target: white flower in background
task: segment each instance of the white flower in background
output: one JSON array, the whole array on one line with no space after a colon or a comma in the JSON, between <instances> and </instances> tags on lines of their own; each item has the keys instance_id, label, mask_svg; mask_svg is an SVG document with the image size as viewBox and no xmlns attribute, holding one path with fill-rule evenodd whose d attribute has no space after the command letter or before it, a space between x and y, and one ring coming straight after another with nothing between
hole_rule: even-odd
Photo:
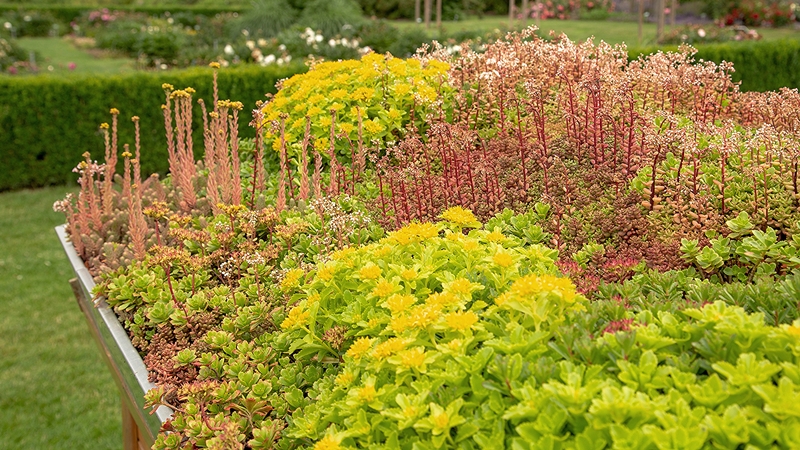
<instances>
[{"instance_id":1,"label":"white flower in background","mask_svg":"<svg viewBox=\"0 0 800 450\"><path fill-rule=\"evenodd\" d=\"M337 41L333 39L331 39L328 41L328 45L331 47L336 47L337 43Z\"/></svg>"},{"instance_id":2,"label":"white flower in background","mask_svg":"<svg viewBox=\"0 0 800 450\"><path fill-rule=\"evenodd\" d=\"M318 43L323 41L323 37L320 33L319 35L315 35L315 41Z\"/></svg>"},{"instance_id":3,"label":"white flower in background","mask_svg":"<svg viewBox=\"0 0 800 450\"><path fill-rule=\"evenodd\" d=\"M265 57L264 56L263 64L265 64L266 65L275 63L276 59L275 55L274 54L270 54Z\"/></svg>"},{"instance_id":4,"label":"white flower in background","mask_svg":"<svg viewBox=\"0 0 800 450\"><path fill-rule=\"evenodd\" d=\"M10 29L12 28L12 24L10 22L6 22L5 21L4 26L6 29Z\"/></svg>"},{"instance_id":5,"label":"white flower in background","mask_svg":"<svg viewBox=\"0 0 800 450\"><path fill-rule=\"evenodd\" d=\"M285 62L290 62L292 58L291 55L285 55L284 58Z\"/></svg>"},{"instance_id":6,"label":"white flower in background","mask_svg":"<svg viewBox=\"0 0 800 450\"><path fill-rule=\"evenodd\" d=\"M350 44L346 38L342 38L341 41L342 45L347 47Z\"/></svg>"},{"instance_id":7,"label":"white flower in background","mask_svg":"<svg viewBox=\"0 0 800 450\"><path fill-rule=\"evenodd\" d=\"M446 50L449 55L452 55L461 52L462 48L460 45L456 45L452 46L448 46Z\"/></svg>"},{"instance_id":8,"label":"white flower in background","mask_svg":"<svg viewBox=\"0 0 800 450\"><path fill-rule=\"evenodd\" d=\"M243 35L247 37L249 36L249 31L247 29L243 29L242 32Z\"/></svg>"},{"instance_id":9,"label":"white flower in background","mask_svg":"<svg viewBox=\"0 0 800 450\"><path fill-rule=\"evenodd\" d=\"M169 24L173 24L174 23L174 19L171 17L167 19L167 21Z\"/></svg>"},{"instance_id":10,"label":"white flower in background","mask_svg":"<svg viewBox=\"0 0 800 450\"><path fill-rule=\"evenodd\" d=\"M280 51L284 51L286 50L286 46L284 44L280 44L278 48Z\"/></svg>"},{"instance_id":11,"label":"white flower in background","mask_svg":"<svg viewBox=\"0 0 800 450\"><path fill-rule=\"evenodd\" d=\"M706 35L706 33L704 29L699 29L697 32L698 36L702 38L704 38Z\"/></svg>"},{"instance_id":12,"label":"white flower in background","mask_svg":"<svg viewBox=\"0 0 800 450\"><path fill-rule=\"evenodd\" d=\"M228 55L234 55L235 53L234 49L233 48L230 44L227 44L224 48L224 53Z\"/></svg>"},{"instance_id":13,"label":"white flower in background","mask_svg":"<svg viewBox=\"0 0 800 450\"><path fill-rule=\"evenodd\" d=\"M247 49L253 50L255 47L255 42L251 40L247 40L249 41L246 41L246 46L249 48Z\"/></svg>"},{"instance_id":14,"label":"white flower in background","mask_svg":"<svg viewBox=\"0 0 800 450\"><path fill-rule=\"evenodd\" d=\"M26 15L23 18L23 20L26 22L30 22L32 20L31 17L32 16Z\"/></svg>"},{"instance_id":15,"label":"white flower in background","mask_svg":"<svg viewBox=\"0 0 800 450\"><path fill-rule=\"evenodd\" d=\"M276 62L277 64L277 65L281 66L285 64L285 62L283 58L278 58Z\"/></svg>"},{"instance_id":16,"label":"white flower in background","mask_svg":"<svg viewBox=\"0 0 800 450\"><path fill-rule=\"evenodd\" d=\"M263 38L259 38L257 41L257 45L260 47L263 47L267 45L267 40Z\"/></svg>"}]
</instances>

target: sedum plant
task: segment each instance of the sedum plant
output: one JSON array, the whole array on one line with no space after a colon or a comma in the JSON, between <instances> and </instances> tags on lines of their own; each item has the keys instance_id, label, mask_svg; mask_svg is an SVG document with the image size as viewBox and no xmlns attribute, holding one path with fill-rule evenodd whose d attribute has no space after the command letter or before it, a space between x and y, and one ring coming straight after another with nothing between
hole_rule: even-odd
<instances>
[{"instance_id":1,"label":"sedum plant","mask_svg":"<svg viewBox=\"0 0 800 450\"><path fill-rule=\"evenodd\" d=\"M245 105L215 97L207 107L201 100L204 156L196 162L192 138L193 90L165 86L164 115L171 174L165 179L141 179L138 142L118 155L116 109L102 130L106 140L105 165L84 156L78 199L57 204L67 213L72 241L100 281L98 291L116 311L143 357L158 388L147 394L147 403L175 409L154 446L159 449L208 448L313 449L376 448L409 449L798 448L800 441L796 401L800 393L797 249L796 91L766 94L739 94L727 64L694 63L690 48L628 62L623 48L556 39L548 43L527 32L453 58L438 49L409 60L371 54L358 61L318 62L307 73L284 81L278 94L252 111L256 140L242 141L235 130Z\"/></svg>"},{"instance_id":2,"label":"sedum plant","mask_svg":"<svg viewBox=\"0 0 800 450\"><path fill-rule=\"evenodd\" d=\"M356 61L317 62L308 73L293 76L281 83L279 92L263 108L265 122L283 122L283 128L266 133L266 143L277 151L284 141L291 155L299 153L308 120L313 149L328 156L333 148L341 158L352 159L353 143L369 145L375 141L381 146L401 138L407 126L424 127L426 116L436 111L435 105L447 99L449 63L438 60L402 59L371 53Z\"/></svg>"},{"instance_id":3,"label":"sedum plant","mask_svg":"<svg viewBox=\"0 0 800 450\"><path fill-rule=\"evenodd\" d=\"M796 347L799 322L777 328L768 326L761 314L748 315L742 309L719 302L674 314L665 311L655 314L645 307L636 315L627 315L625 327L598 329L603 313L578 293L570 280L557 276L553 252L535 244L527 247L495 230L474 230L464 236L461 227L478 225L472 215L453 209L444 212L444 224L411 224L374 243L318 266L316 274L297 290L298 302L281 325L298 358L337 365L337 375L322 378L315 385L316 401L294 414L287 435L314 441L314 449L375 448L406 449L477 448L703 448L709 445L797 446L798 418L775 410L783 397L800 395ZM733 347L717 346L732 341Z\"/></svg>"}]
</instances>

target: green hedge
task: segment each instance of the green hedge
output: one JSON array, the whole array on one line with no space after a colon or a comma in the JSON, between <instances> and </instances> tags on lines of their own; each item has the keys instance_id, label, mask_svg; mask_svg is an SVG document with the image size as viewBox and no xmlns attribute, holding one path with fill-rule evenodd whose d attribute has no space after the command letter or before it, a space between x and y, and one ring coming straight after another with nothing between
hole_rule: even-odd
<instances>
[{"instance_id":1,"label":"green hedge","mask_svg":"<svg viewBox=\"0 0 800 450\"><path fill-rule=\"evenodd\" d=\"M783 87L800 88L800 40L777 40L775 41L757 41L735 42L697 46L698 52L695 58L715 62L728 61L733 63L735 71L732 75L733 81L741 81L741 91L764 91L777 90ZM633 59L639 55L652 53L658 50L678 50L676 45L666 47L652 47L629 50L629 58Z\"/></svg>"},{"instance_id":2,"label":"green hedge","mask_svg":"<svg viewBox=\"0 0 800 450\"><path fill-rule=\"evenodd\" d=\"M129 117L140 116L143 173L165 172L167 168L166 140L161 106L165 101L162 83L169 83L178 88L191 86L196 89L195 99L202 98L210 108L212 76L210 68L196 68L188 70L103 77L0 77L0 191L72 182L77 178L70 170L80 161L82 152L89 151L94 159L103 160L104 145L98 124L111 121L110 108L115 107L120 110L120 149L123 143L134 144L133 127ZM303 66L263 68L254 65L219 70L220 98L244 102L240 132L242 136L254 136L248 125L256 101L264 98L266 92L275 92L275 82L307 69ZM195 148L202 147L202 125L199 105L195 105Z\"/></svg>"},{"instance_id":3,"label":"green hedge","mask_svg":"<svg viewBox=\"0 0 800 450\"><path fill-rule=\"evenodd\" d=\"M167 12L174 13L185 12L212 17L219 13L236 12L241 12L250 8L247 7L225 6L203 6L181 5L159 6L115 5L117 6L106 6L109 10L120 11L139 12L146 13L150 15L162 15ZM19 10L29 12L37 11L50 13L53 17L62 22L68 23L85 13L103 8L104 6L84 6L15 3L11 4L0 4L0 15L7 11L14 11Z\"/></svg>"}]
</instances>

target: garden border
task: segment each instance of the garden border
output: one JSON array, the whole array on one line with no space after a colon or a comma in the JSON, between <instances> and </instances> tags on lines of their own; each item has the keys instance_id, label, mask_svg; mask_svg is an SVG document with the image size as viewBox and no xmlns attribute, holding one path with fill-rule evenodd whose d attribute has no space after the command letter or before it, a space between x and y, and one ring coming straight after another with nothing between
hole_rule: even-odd
<instances>
[{"instance_id":1,"label":"garden border","mask_svg":"<svg viewBox=\"0 0 800 450\"><path fill-rule=\"evenodd\" d=\"M120 392L122 407L124 449L142 449L151 448L163 423L172 417L173 410L162 405L152 414L148 414L144 406L144 394L156 386L148 381L148 372L139 353L133 346L126 332L103 297L98 298L97 302L93 301L92 290L95 284L91 275L68 238L64 225L59 225L55 230L77 277L69 281L78 304L86 319L87 323Z\"/></svg>"}]
</instances>

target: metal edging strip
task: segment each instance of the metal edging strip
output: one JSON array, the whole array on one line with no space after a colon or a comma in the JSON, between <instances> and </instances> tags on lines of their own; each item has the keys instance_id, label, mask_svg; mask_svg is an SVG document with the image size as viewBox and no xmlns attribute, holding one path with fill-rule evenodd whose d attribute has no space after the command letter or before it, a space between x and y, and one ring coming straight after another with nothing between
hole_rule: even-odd
<instances>
[{"instance_id":1,"label":"metal edging strip","mask_svg":"<svg viewBox=\"0 0 800 450\"><path fill-rule=\"evenodd\" d=\"M109 307L104 298L100 298L96 303L92 301L92 291L95 285L91 275L68 238L64 224L55 229L76 275L78 286L73 286L73 290L79 289L84 292L80 296L76 292L76 297L94 337L122 395L125 406L131 413L139 428L143 433L143 438L149 440L145 443L149 448L153 444L162 424L172 416L173 410L164 406L159 407L152 416L144 408L144 393L157 386L148 381L148 373L141 357L130 341L127 333L120 323L116 315Z\"/></svg>"}]
</instances>

